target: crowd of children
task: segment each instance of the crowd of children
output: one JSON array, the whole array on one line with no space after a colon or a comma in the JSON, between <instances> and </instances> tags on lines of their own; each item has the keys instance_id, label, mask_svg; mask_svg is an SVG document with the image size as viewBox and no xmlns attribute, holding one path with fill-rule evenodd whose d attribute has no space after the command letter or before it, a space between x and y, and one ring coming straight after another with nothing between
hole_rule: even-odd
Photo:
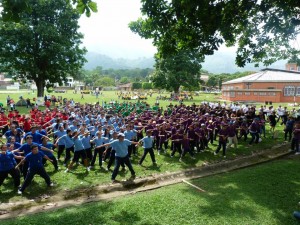
<instances>
[{"instance_id":1,"label":"crowd of children","mask_svg":"<svg viewBox=\"0 0 300 225\"><path fill-rule=\"evenodd\" d=\"M116 182L116 178L120 167L128 167L134 180L135 174L130 158L137 156L138 145L142 146L144 151L138 163L141 166L145 158L149 152L154 167L156 163L156 155L165 154L170 150L170 157L174 157L178 153L180 163L188 152L192 160L196 159L196 154L211 149L213 142L218 142L216 149L210 151L216 155L222 150L222 155L225 159L227 149L233 145L234 149L238 149L238 141L244 142L248 145L256 144L266 137L266 122L270 124L270 133L272 138L276 138L276 124L284 125L285 140L291 141L292 150L299 154L300 124L297 123L299 117L294 109L290 111L280 106L276 109L271 106L258 108L246 105L204 102L198 105L170 104L165 110L157 105L151 107L145 103L117 103L113 102L108 104L71 104L66 103L61 109L54 107L53 109L47 108L43 111L34 106L27 116L19 114L17 110L11 110L8 114L0 111L0 127L5 140L1 146L0 163L0 186L9 173L13 178L15 186L19 188L21 173L25 180L17 192L22 193L36 174L44 178L48 186L52 186L53 184L44 167L46 160L50 161L56 170L59 170L59 161L64 156L63 163L66 168L64 172L71 172L75 163L81 163L88 171L95 166L97 158L102 169L109 171L115 160L115 166L111 176L112 182ZM106 167L102 166L104 160L108 161ZM53 149L58 149L55 157Z\"/></svg>"}]
</instances>

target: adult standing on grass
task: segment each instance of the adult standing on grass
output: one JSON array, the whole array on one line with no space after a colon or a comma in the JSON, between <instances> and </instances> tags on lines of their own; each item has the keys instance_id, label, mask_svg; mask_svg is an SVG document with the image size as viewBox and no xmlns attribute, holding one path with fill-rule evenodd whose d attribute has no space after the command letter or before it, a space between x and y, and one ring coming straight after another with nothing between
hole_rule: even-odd
<instances>
[{"instance_id":1,"label":"adult standing on grass","mask_svg":"<svg viewBox=\"0 0 300 225\"><path fill-rule=\"evenodd\" d=\"M6 178L7 178L8 174L10 174L14 180L14 186L17 188L20 184L20 173L18 169L15 169L16 163L15 158L20 159L24 158L21 156L17 156L7 150L7 146L4 144L1 145L0 162L0 186L1 186Z\"/></svg>"},{"instance_id":2,"label":"adult standing on grass","mask_svg":"<svg viewBox=\"0 0 300 225\"><path fill-rule=\"evenodd\" d=\"M123 133L119 133L118 138L118 139L108 143L101 146L99 147L110 146L115 150L115 165L114 170L111 177L112 182L115 183L116 181L115 179L118 174L121 163L123 163L127 166L131 173L131 179L134 179L135 177L135 172L132 166L130 159L128 155L128 146L130 146L132 144L138 144L138 142L130 141L126 139L125 140L125 135ZM104 155L106 153L105 151Z\"/></svg>"},{"instance_id":3,"label":"adult standing on grass","mask_svg":"<svg viewBox=\"0 0 300 225\"><path fill-rule=\"evenodd\" d=\"M46 182L48 186L53 186L53 184L49 176L46 172L43 163L43 158L52 162L52 160L47 156L45 154L38 150L38 146L36 145L32 145L31 148L31 153L30 153L14 168L18 169L19 166L25 162L28 162L29 166L28 172L27 174L24 182L20 189L18 190L18 194L22 194L26 188L30 183L36 174L40 175Z\"/></svg>"}]
</instances>

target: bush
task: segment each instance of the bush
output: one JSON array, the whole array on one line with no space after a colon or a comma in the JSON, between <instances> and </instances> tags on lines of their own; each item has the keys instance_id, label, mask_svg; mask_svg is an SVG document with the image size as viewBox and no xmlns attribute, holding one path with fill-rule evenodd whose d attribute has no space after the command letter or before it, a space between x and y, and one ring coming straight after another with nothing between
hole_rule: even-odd
<instances>
[{"instance_id":1,"label":"bush","mask_svg":"<svg viewBox=\"0 0 300 225\"><path fill-rule=\"evenodd\" d=\"M152 83L143 83L142 87L144 88L142 89L152 89L153 88Z\"/></svg>"},{"instance_id":2,"label":"bush","mask_svg":"<svg viewBox=\"0 0 300 225\"><path fill-rule=\"evenodd\" d=\"M133 84L132 82L132 88L133 90L138 89L142 89L142 83L138 82L134 82Z\"/></svg>"},{"instance_id":3,"label":"bush","mask_svg":"<svg viewBox=\"0 0 300 225\"><path fill-rule=\"evenodd\" d=\"M53 87L49 87L48 89L47 87L47 92L50 93L52 93L54 91Z\"/></svg>"}]
</instances>

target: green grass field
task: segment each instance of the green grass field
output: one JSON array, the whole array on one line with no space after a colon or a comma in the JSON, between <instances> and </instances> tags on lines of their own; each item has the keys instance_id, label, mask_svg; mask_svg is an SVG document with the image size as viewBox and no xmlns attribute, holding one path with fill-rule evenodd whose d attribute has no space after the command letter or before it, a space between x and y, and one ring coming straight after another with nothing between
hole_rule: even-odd
<instances>
[{"instance_id":1,"label":"green grass field","mask_svg":"<svg viewBox=\"0 0 300 225\"><path fill-rule=\"evenodd\" d=\"M238 225L242 224L255 225L285 225L300 224L292 216L293 210L300 210L298 203L300 196L300 184L299 179L300 161L298 156L296 159L285 159L264 164L224 174L199 179L190 181L207 192L200 192L196 189L184 183L176 185L164 187L158 190L141 193L112 200L86 204L75 207L71 207L24 217L17 218L10 220L1 221L1 225L18 224L16 225L29 224L70 224L74 225L85 224L120 224L125 225L138 224L149 225L170 224L174 225L178 224L183 225L195 224L199 225L204 224L223 224Z\"/></svg>"},{"instance_id":2,"label":"green grass field","mask_svg":"<svg viewBox=\"0 0 300 225\"><path fill-rule=\"evenodd\" d=\"M73 171L67 174L63 172L65 168L61 161L59 163L61 170L55 173L53 166L48 162L45 169L48 171L56 186L50 190L46 188L43 180L38 177L35 178L33 183L27 188L23 197L16 195L16 190L12 189L13 185L11 180L6 180L0 190L2 192L1 201L4 202L30 199L42 194L47 193L54 194L62 190L67 189L71 190L77 188L103 184L110 182L110 178L111 172L108 172L99 168L98 164L96 163L96 167L87 174L85 170L82 166L75 167ZM217 141L213 145L209 144L210 149L208 151L196 155L196 160L192 160L187 154L182 163L179 162L179 156L177 153L174 158L170 158L170 148L167 154L155 155L159 166L153 166L149 157L147 157L143 164L143 167L137 166L138 161L142 153L142 149L140 146L138 153L138 157L133 158L133 162L134 168L138 177L145 177L153 174L162 173L167 171L171 172L194 167L196 166L200 166L205 162L215 162L223 160L221 154L214 156L213 153L217 146ZM238 146L238 150L229 150L227 154L227 160L233 159L241 155L250 155L255 152L270 148L275 145L283 142L283 127L279 125L280 134L278 140L272 140L267 131L267 138L263 140L260 144L249 147L246 142L241 140ZM198 103L204 100L210 99L209 101L213 100L215 95L208 94L201 96L196 96L193 102ZM115 92L104 92L104 97L108 102L112 99L116 100ZM124 171L126 172L121 172L117 178L122 180L130 177L130 171ZM96 100L95 96L87 95L86 94L85 99L88 103ZM81 95L79 94L73 96L69 93L64 96L77 98L80 100ZM147 100L150 104L155 102L155 94L152 98ZM26 107L19 107L21 112L26 113L27 111ZM1 100L6 98L6 94L1 94L0 97ZM166 105L170 103L169 101L161 101L161 103ZM11 97L17 96L18 94L11 95Z\"/></svg>"}]
</instances>

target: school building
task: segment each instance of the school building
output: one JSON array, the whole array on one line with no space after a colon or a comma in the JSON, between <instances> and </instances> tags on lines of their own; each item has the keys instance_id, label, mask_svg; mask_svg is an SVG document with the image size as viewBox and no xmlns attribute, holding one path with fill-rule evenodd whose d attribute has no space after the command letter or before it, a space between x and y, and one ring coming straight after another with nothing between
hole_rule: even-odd
<instances>
[{"instance_id":1,"label":"school building","mask_svg":"<svg viewBox=\"0 0 300 225\"><path fill-rule=\"evenodd\" d=\"M300 72L297 71L297 69L291 70L285 70L273 69L268 68L260 71L251 75L225 82L222 85L222 99L237 102L278 102L295 102L300 103Z\"/></svg>"}]
</instances>

